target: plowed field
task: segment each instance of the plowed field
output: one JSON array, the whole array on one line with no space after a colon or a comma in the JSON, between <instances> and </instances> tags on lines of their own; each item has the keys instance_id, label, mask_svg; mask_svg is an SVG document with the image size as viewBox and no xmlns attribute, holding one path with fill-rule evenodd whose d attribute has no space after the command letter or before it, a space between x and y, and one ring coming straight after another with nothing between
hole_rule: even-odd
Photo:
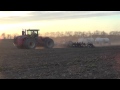
<instances>
[{"instance_id":1,"label":"plowed field","mask_svg":"<svg viewBox=\"0 0 120 90\"><path fill-rule=\"evenodd\" d=\"M22 49L18 49L12 45L12 40L3 40L1 41L0 42L0 79L119 79L120 77L120 46L99 47L93 48L61 48L45 49L41 49L43 48L32 50Z\"/></svg>"}]
</instances>

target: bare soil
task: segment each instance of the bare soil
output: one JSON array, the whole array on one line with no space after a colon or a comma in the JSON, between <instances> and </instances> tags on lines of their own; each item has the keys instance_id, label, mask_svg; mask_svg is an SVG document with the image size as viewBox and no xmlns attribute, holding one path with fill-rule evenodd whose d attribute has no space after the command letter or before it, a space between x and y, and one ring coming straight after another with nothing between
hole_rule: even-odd
<instances>
[{"instance_id":1,"label":"bare soil","mask_svg":"<svg viewBox=\"0 0 120 90\"><path fill-rule=\"evenodd\" d=\"M40 48L33 50L21 49L17 49L17 48L13 46L12 40L1 40L0 43L0 79L119 79L120 77L120 46L97 47L95 48L58 48L48 49Z\"/></svg>"}]
</instances>

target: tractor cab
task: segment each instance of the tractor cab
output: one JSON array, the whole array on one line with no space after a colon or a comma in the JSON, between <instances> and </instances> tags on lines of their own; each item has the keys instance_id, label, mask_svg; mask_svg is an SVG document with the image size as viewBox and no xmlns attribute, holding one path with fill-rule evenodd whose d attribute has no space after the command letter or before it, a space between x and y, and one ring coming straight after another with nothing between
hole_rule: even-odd
<instances>
[{"instance_id":1,"label":"tractor cab","mask_svg":"<svg viewBox=\"0 0 120 90\"><path fill-rule=\"evenodd\" d=\"M29 30L22 31L22 35L26 35L34 37L38 37L38 31L40 30L36 29L27 29Z\"/></svg>"}]
</instances>

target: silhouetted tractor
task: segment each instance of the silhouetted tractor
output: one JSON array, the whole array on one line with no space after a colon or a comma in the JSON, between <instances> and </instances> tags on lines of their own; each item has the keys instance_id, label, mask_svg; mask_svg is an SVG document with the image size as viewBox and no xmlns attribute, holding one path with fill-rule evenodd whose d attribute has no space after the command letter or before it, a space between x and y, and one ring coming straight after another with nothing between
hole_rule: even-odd
<instances>
[{"instance_id":1,"label":"silhouetted tractor","mask_svg":"<svg viewBox=\"0 0 120 90\"><path fill-rule=\"evenodd\" d=\"M15 37L14 40L14 44L17 48L22 49L36 49L34 48L38 47L53 48L54 46L54 42L51 38L47 37L42 37L38 35L38 31L40 30L32 29L27 29L29 30L24 30L22 31L22 35L20 36Z\"/></svg>"}]
</instances>

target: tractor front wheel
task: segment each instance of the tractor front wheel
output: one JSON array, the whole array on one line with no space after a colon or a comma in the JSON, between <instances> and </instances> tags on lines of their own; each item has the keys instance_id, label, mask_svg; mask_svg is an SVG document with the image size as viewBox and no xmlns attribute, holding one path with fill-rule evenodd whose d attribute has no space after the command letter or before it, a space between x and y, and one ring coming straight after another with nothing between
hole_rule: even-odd
<instances>
[{"instance_id":1,"label":"tractor front wheel","mask_svg":"<svg viewBox=\"0 0 120 90\"><path fill-rule=\"evenodd\" d=\"M35 49L36 47L36 43L34 39L26 39L24 43L24 47L27 49Z\"/></svg>"}]
</instances>

